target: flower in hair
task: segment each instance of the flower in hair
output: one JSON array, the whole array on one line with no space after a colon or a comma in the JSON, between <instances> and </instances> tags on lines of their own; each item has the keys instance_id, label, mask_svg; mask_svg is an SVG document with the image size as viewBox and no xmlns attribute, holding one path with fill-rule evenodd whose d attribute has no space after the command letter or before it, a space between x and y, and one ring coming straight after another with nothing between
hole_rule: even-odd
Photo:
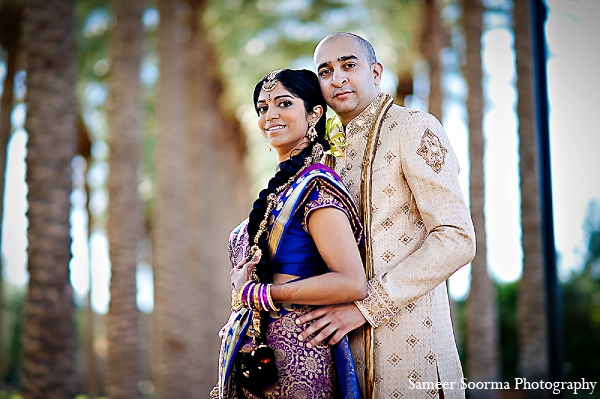
<instances>
[{"instance_id":1,"label":"flower in hair","mask_svg":"<svg viewBox=\"0 0 600 399\"><path fill-rule=\"evenodd\" d=\"M332 118L328 118L326 122L325 133L325 140L329 143L331 148L328 152L335 157L340 157L344 155L345 149L347 145L345 136L342 124L338 117L336 116Z\"/></svg>"}]
</instances>

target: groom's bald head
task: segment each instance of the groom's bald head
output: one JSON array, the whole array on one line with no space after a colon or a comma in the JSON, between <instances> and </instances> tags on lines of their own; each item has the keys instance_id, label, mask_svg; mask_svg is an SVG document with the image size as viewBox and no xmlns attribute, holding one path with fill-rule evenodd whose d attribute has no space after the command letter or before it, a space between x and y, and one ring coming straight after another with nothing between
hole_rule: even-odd
<instances>
[{"instance_id":1,"label":"groom's bald head","mask_svg":"<svg viewBox=\"0 0 600 399\"><path fill-rule=\"evenodd\" d=\"M323 38L316 47L314 52L315 56L320 47L325 43L330 41L334 41L340 38L351 38L357 42L364 52L366 59L370 64L378 62L373 46L369 42L363 38L357 35L351 33L343 32L338 32L329 35Z\"/></svg>"}]
</instances>

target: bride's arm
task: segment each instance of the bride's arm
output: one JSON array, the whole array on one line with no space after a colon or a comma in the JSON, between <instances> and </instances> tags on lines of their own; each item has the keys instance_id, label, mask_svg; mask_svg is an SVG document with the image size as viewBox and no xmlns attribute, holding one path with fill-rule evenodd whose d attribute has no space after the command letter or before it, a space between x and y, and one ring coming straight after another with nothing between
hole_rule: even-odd
<instances>
[{"instance_id":1,"label":"bride's arm","mask_svg":"<svg viewBox=\"0 0 600 399\"><path fill-rule=\"evenodd\" d=\"M271 288L271 296L274 301L309 305L323 305L350 302L364 299L367 294L367 284L363 265L348 217L345 213L335 207L327 207L312 211L308 220L308 229L315 242L318 251L327 265L329 272L324 274L284 284L274 284Z\"/></svg>"}]
</instances>

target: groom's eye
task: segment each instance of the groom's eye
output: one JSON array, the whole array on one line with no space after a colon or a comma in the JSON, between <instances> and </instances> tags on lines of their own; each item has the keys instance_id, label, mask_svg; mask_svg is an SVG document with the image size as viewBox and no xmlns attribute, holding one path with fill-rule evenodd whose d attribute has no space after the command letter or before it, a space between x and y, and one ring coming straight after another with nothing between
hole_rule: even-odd
<instances>
[{"instance_id":1,"label":"groom's eye","mask_svg":"<svg viewBox=\"0 0 600 399\"><path fill-rule=\"evenodd\" d=\"M319 71L319 76L321 77L325 77L329 75L331 71L327 69L323 69Z\"/></svg>"}]
</instances>

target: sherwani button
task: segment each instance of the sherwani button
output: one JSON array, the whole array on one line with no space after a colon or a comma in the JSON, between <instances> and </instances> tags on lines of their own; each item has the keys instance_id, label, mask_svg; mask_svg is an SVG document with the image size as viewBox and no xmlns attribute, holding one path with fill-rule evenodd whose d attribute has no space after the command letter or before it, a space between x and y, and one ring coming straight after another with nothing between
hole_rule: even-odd
<instances>
[{"instance_id":1,"label":"sherwani button","mask_svg":"<svg viewBox=\"0 0 600 399\"><path fill-rule=\"evenodd\" d=\"M352 169L352 165L353 164L350 163L346 164L346 168L347 170L351 170Z\"/></svg>"}]
</instances>

